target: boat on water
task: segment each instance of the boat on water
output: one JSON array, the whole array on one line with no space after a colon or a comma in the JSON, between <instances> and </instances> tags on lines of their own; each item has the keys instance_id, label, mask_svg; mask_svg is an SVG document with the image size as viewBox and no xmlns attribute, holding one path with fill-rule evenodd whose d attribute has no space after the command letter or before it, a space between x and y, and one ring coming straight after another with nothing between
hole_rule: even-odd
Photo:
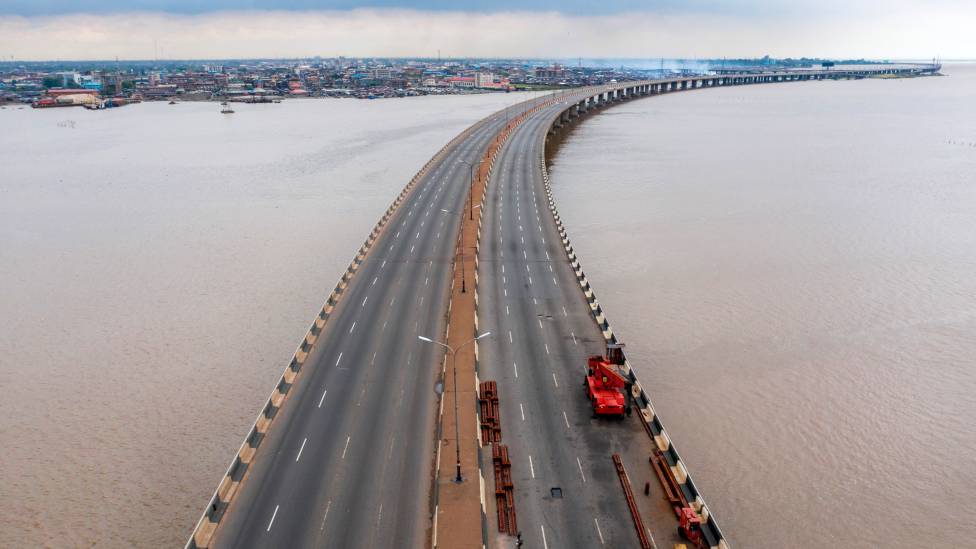
<instances>
[{"instance_id":1,"label":"boat on water","mask_svg":"<svg viewBox=\"0 0 976 549\"><path fill-rule=\"evenodd\" d=\"M235 112L227 101L224 101L220 104L222 104L222 108L221 113L226 114L231 114Z\"/></svg>"},{"instance_id":2,"label":"boat on water","mask_svg":"<svg viewBox=\"0 0 976 549\"><path fill-rule=\"evenodd\" d=\"M174 105L177 104L175 101L171 100L168 104L170 105Z\"/></svg>"}]
</instances>

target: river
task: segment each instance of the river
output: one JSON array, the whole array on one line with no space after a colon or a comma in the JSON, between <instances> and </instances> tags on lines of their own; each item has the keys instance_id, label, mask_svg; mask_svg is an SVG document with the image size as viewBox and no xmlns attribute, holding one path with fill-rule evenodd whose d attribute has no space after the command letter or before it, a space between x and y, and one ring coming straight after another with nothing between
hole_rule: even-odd
<instances>
[{"instance_id":1,"label":"river","mask_svg":"<svg viewBox=\"0 0 976 549\"><path fill-rule=\"evenodd\" d=\"M632 101L586 118L562 141L550 171L555 201L587 276L677 448L733 548L974 547L976 540L976 223L976 64L947 64L944 77L770 84L694 91Z\"/></svg>"},{"instance_id":2,"label":"river","mask_svg":"<svg viewBox=\"0 0 976 549\"><path fill-rule=\"evenodd\" d=\"M415 172L454 136L473 123L519 98L520 93L377 100L286 100L280 104L235 105L236 114L222 115L217 103L149 103L108 110L4 108L0 112L0 406L4 449L0 454L1 546L145 548L182 547L251 425L318 310L376 222Z\"/></svg>"}]
</instances>

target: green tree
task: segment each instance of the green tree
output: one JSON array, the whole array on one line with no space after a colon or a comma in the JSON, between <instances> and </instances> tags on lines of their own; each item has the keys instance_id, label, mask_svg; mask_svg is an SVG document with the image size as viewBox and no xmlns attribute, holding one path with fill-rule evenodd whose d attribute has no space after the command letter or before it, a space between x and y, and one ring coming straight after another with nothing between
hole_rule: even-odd
<instances>
[{"instance_id":1,"label":"green tree","mask_svg":"<svg viewBox=\"0 0 976 549\"><path fill-rule=\"evenodd\" d=\"M135 83L131 81L123 81L122 84L122 88L127 90L135 87Z\"/></svg>"},{"instance_id":2,"label":"green tree","mask_svg":"<svg viewBox=\"0 0 976 549\"><path fill-rule=\"evenodd\" d=\"M58 87L62 84L62 79L55 76L47 76L43 78L42 83L43 87L47 88L51 88Z\"/></svg>"}]
</instances>

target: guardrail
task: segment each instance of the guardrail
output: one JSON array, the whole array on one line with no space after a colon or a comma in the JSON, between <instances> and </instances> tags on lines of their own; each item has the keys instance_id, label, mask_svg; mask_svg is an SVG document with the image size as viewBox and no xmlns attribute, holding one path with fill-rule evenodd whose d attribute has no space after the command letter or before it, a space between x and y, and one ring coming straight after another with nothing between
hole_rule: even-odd
<instances>
[{"instance_id":1,"label":"guardrail","mask_svg":"<svg viewBox=\"0 0 976 549\"><path fill-rule=\"evenodd\" d=\"M716 521L694 483L691 476L666 432L650 400L625 355L624 360L625 369L633 385L633 395L642 418L645 429L656 446L660 449L673 472L686 499L703 518L702 531L703 536L711 548L728 549L728 545ZM544 142L540 158L544 185L548 200L548 207L555 222L568 258L576 274L578 282L590 306L592 316L602 332L607 344L618 343L617 339L583 271L555 205L546 166ZM561 117L564 111L559 111L550 123Z\"/></svg>"}]
</instances>

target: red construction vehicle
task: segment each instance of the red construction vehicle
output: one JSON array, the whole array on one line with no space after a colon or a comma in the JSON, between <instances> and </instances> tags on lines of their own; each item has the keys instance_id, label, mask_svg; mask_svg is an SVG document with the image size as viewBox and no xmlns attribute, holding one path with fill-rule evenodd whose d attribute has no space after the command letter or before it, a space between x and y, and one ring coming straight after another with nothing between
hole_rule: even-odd
<instances>
[{"instance_id":1,"label":"red construction vehicle","mask_svg":"<svg viewBox=\"0 0 976 549\"><path fill-rule=\"evenodd\" d=\"M697 547L701 547L701 520L699 516L687 501L671 468L668 464L663 454L658 448L653 448L653 454L649 460L659 479L665 492L665 496L679 520L678 534L683 538L688 540Z\"/></svg>"},{"instance_id":2,"label":"red construction vehicle","mask_svg":"<svg viewBox=\"0 0 976 549\"><path fill-rule=\"evenodd\" d=\"M617 416L622 418L631 414L631 407L628 403L631 381L621 368L623 361L622 344L607 344L607 356L593 356L588 359L589 375L585 376L584 385L587 396L590 400L594 411L594 419L603 416Z\"/></svg>"}]
</instances>

